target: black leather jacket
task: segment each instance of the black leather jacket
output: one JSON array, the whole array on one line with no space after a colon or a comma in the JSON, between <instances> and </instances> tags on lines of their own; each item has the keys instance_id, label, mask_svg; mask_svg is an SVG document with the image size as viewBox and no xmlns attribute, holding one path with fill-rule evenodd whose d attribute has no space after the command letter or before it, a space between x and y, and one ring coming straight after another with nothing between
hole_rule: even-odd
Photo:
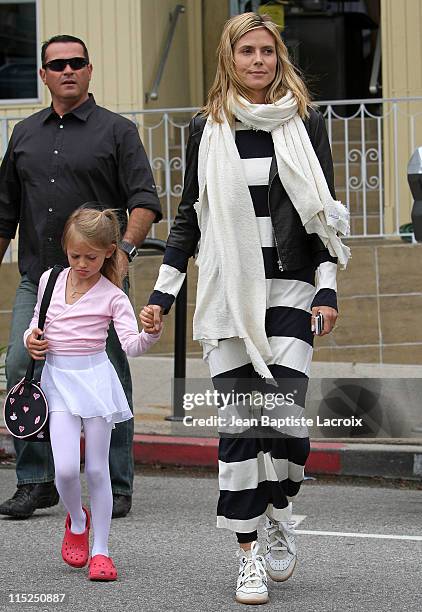
<instances>
[{"instance_id":1,"label":"black leather jacket","mask_svg":"<svg viewBox=\"0 0 422 612\"><path fill-rule=\"evenodd\" d=\"M318 235L306 233L299 216L287 194L279 178L275 156L271 162L269 182L268 202L279 259L279 266L282 271L296 270L314 263L315 267L323 260L337 261L329 256ZM206 119L196 115L190 122L186 158L186 167L183 193L176 217L167 241L167 245L184 251L189 257L194 255L200 236L196 213L193 207L199 195L198 179L197 174L199 145ZM310 108L310 116L304 122L327 181L331 193L335 198L333 166L330 147L323 117L320 112Z\"/></svg>"}]
</instances>

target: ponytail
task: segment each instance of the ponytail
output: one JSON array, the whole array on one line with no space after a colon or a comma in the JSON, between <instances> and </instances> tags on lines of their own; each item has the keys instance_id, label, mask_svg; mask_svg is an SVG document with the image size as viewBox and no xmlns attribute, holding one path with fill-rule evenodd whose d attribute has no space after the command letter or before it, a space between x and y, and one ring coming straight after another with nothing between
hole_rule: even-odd
<instances>
[{"instance_id":1,"label":"ponytail","mask_svg":"<svg viewBox=\"0 0 422 612\"><path fill-rule=\"evenodd\" d=\"M106 209L101 213L113 226L115 237L113 244L116 244L116 248L110 257L105 259L104 263L101 269L101 273L113 283L121 289L125 273L125 264L127 261L127 256L118 247L121 238L119 222L115 213L112 209Z\"/></svg>"}]
</instances>

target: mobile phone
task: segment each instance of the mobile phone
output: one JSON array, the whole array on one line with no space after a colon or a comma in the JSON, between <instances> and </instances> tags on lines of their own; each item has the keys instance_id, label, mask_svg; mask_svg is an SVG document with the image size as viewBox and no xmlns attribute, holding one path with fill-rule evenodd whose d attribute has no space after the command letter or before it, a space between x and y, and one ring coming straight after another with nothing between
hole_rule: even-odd
<instances>
[{"instance_id":1,"label":"mobile phone","mask_svg":"<svg viewBox=\"0 0 422 612\"><path fill-rule=\"evenodd\" d=\"M323 332L324 326L324 319L323 315L320 311L315 318L314 321L315 328L314 331L315 335L319 335Z\"/></svg>"}]
</instances>

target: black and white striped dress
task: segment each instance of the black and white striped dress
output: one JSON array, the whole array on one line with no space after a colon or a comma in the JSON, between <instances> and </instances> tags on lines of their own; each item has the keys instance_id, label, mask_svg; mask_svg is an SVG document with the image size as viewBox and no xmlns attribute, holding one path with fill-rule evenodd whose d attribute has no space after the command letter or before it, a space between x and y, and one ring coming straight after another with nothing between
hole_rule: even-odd
<instances>
[{"instance_id":1,"label":"black and white striped dress","mask_svg":"<svg viewBox=\"0 0 422 612\"><path fill-rule=\"evenodd\" d=\"M268 366L275 379L302 379L305 385L309 375L313 349L313 335L311 331L311 307L321 305L337 307L336 292L336 264L327 251L319 260L317 270L315 265L292 272L280 271L277 263L278 259L268 205L268 189L270 166L274 151L271 133L249 129L236 122L236 143L252 199L260 236L266 279L266 331L273 357ZM219 438L219 483L220 493L217 511L217 526L243 534L254 533L262 516L266 514L276 520L289 520L289 502L298 494L304 475L304 466L309 453L309 439L288 437L258 438L229 436ZM214 388L228 392L224 381L237 382L236 392L251 390L250 381L247 389L243 388L247 380L255 379L263 391L262 381L253 369L243 343L239 338L220 339L217 347L211 350L207 357ZM185 253L173 247L167 247L163 263L150 303L158 303L168 310L184 279L187 265Z\"/></svg>"}]
</instances>

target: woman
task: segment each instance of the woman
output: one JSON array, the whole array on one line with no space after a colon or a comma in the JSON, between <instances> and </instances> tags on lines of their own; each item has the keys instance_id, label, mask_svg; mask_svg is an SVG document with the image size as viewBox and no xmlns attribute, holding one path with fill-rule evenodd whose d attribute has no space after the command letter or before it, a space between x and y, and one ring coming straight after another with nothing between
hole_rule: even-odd
<instances>
[{"instance_id":1,"label":"woman","mask_svg":"<svg viewBox=\"0 0 422 612\"><path fill-rule=\"evenodd\" d=\"M219 44L217 74L203 111L191 121L183 196L169 236L163 262L153 294L140 316L147 327L154 318L158 328L162 314L169 310L183 282L189 257L193 255L201 238L197 262L199 273L193 337L201 342L215 388L227 391L227 381L237 392L246 390L275 391L274 382L285 388L287 382L307 384L312 353L314 317L321 312L324 318L322 335L331 332L337 317L336 280L337 262L345 267L350 253L337 236L348 232L348 212L334 199L333 166L323 116L312 108L307 89L289 60L288 53L275 24L268 17L246 12L227 21ZM296 563L296 548L290 503L299 490L310 445L306 430L293 435L291 430L281 437L261 438L229 435L219 438L219 496L217 526L235 531L240 547L240 565L235 598L241 603L265 603L268 599L266 572L275 582L290 578ZM257 529L261 517L265 517L266 543L265 560L258 554Z\"/></svg>"}]
</instances>

